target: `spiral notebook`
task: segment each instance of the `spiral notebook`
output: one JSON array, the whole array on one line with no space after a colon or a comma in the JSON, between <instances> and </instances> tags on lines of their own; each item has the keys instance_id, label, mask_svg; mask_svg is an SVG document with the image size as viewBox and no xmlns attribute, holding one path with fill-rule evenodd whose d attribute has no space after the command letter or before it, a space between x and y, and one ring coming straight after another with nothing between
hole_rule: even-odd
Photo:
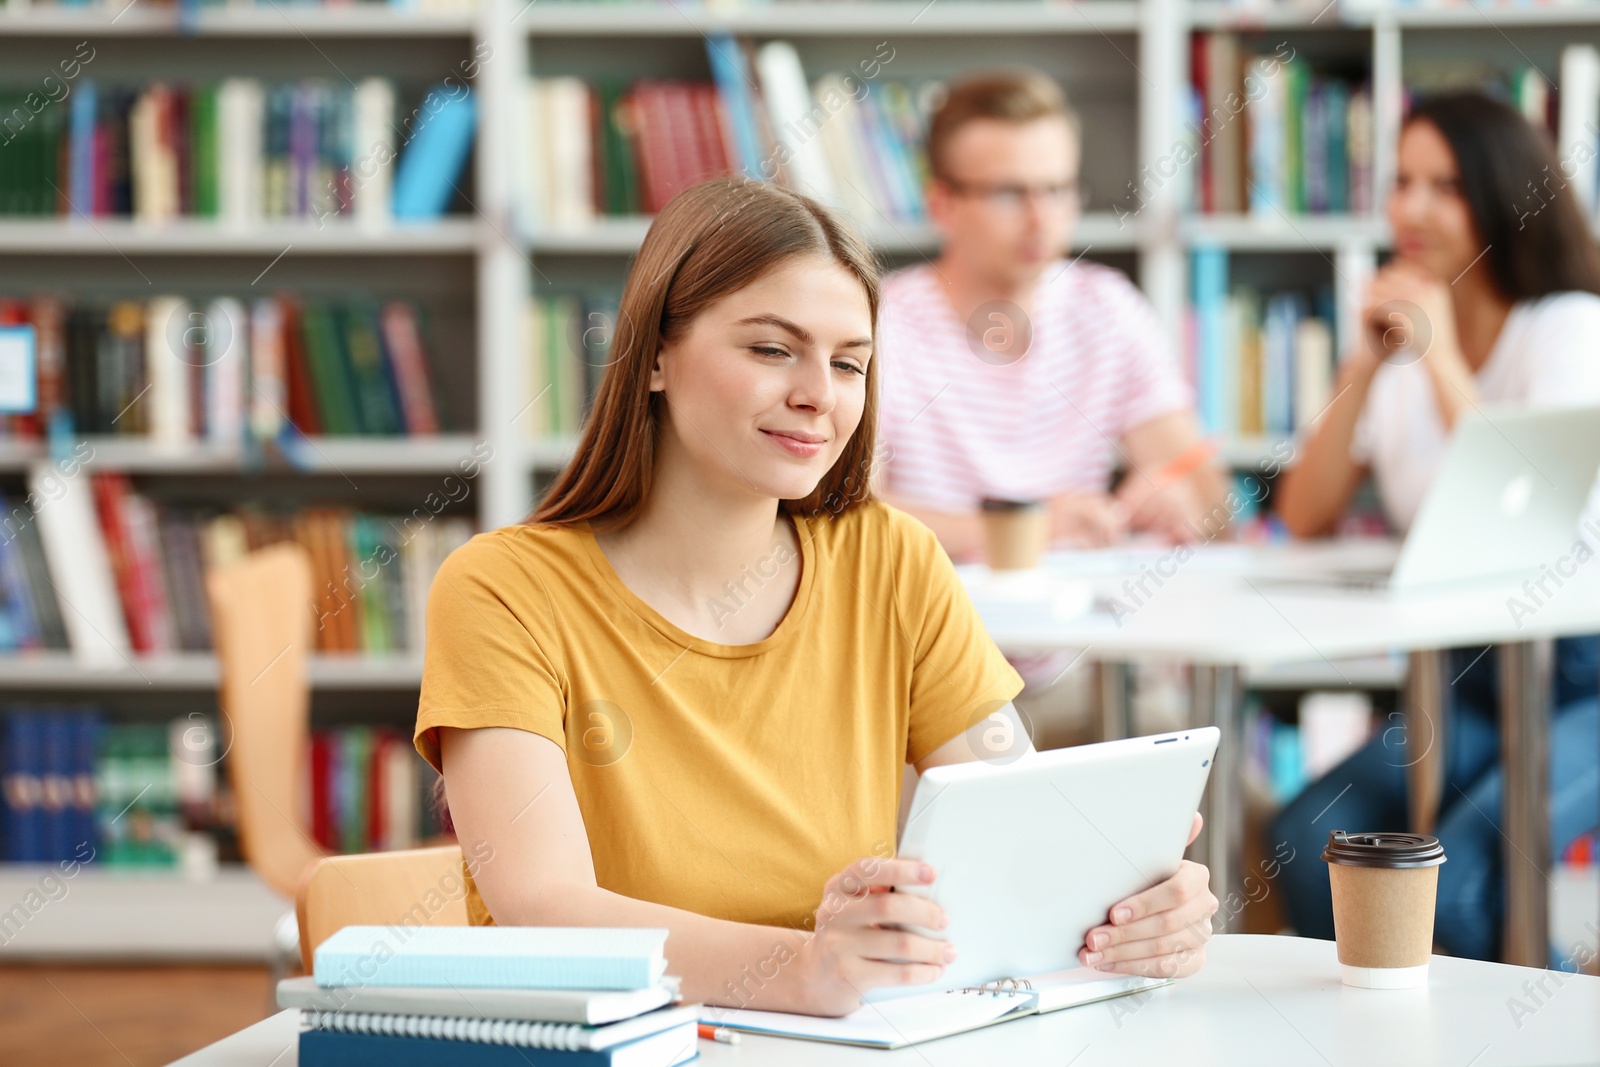
<instances>
[{"instance_id":1,"label":"spiral notebook","mask_svg":"<svg viewBox=\"0 0 1600 1067\"><path fill-rule=\"evenodd\" d=\"M919 994L867 1004L847 1016L829 1017L706 1006L701 1009L700 1022L755 1033L886 1049L899 1048L1019 1018L1112 999L1171 984L1172 980L1108 974L1086 968L1073 968L1017 979L1006 979L984 985Z\"/></svg>"},{"instance_id":2,"label":"spiral notebook","mask_svg":"<svg viewBox=\"0 0 1600 1067\"><path fill-rule=\"evenodd\" d=\"M664 1010L653 1031L621 1033L631 1023L640 1023L645 1017L599 1029L575 1025L473 1018L449 1018L303 1010L297 1050L300 1067L436 1067L441 1064L463 1067L667 1067L695 1058L698 1053L694 1006Z\"/></svg>"}]
</instances>

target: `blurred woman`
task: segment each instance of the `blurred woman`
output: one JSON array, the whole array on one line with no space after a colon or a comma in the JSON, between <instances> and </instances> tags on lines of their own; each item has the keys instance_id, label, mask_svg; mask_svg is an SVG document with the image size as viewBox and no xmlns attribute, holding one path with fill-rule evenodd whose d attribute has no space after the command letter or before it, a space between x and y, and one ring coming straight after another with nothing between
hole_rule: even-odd
<instances>
[{"instance_id":1,"label":"blurred woman","mask_svg":"<svg viewBox=\"0 0 1600 1067\"><path fill-rule=\"evenodd\" d=\"M1402 127L1395 184L1386 203L1396 254L1371 280L1364 302L1364 335L1343 358L1332 401L1282 482L1277 509L1295 536L1312 537L1332 532L1356 490L1370 472L1386 517L1398 532L1409 528L1443 456L1451 429L1463 414L1484 404L1579 405L1600 403L1600 258L1590 226L1545 139L1513 109L1478 92L1431 97L1411 110ZM1445 783L1437 832L1449 858L1440 873L1435 942L1453 954L1491 960L1499 955L1503 881L1496 656L1477 648L1451 651L1453 718L1444 740ZM1329 878L1318 856L1330 830L1394 830L1407 825L1406 770L1433 739L1391 728L1306 790L1281 812L1271 827L1272 845L1288 841L1302 861L1285 866L1286 909L1300 935L1333 937ZM1600 638L1591 636L1557 641L1551 732L1551 845L1555 855L1597 823Z\"/></svg>"}]
</instances>

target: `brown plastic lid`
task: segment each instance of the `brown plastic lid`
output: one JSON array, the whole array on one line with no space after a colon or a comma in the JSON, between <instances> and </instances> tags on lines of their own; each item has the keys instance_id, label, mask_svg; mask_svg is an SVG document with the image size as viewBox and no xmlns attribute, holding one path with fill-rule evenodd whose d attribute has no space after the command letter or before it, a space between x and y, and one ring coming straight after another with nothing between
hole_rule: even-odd
<instances>
[{"instance_id":1,"label":"brown plastic lid","mask_svg":"<svg viewBox=\"0 0 1600 1067\"><path fill-rule=\"evenodd\" d=\"M1018 500L986 497L980 500L980 510L988 512L1009 512L1029 510L1042 507L1045 501L1037 500Z\"/></svg>"},{"instance_id":2,"label":"brown plastic lid","mask_svg":"<svg viewBox=\"0 0 1600 1067\"><path fill-rule=\"evenodd\" d=\"M1438 865L1446 861L1444 850L1437 838L1429 835L1406 833L1370 833L1348 834L1340 829L1331 832L1321 857L1326 861L1347 866L1393 869L1419 868Z\"/></svg>"}]
</instances>

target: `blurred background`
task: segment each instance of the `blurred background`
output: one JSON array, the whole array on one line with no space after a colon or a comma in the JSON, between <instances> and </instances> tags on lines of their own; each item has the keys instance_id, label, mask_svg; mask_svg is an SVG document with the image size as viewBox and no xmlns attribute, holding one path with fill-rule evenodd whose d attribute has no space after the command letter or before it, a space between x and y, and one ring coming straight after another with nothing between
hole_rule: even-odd
<instances>
[{"instance_id":1,"label":"blurred background","mask_svg":"<svg viewBox=\"0 0 1600 1067\"><path fill-rule=\"evenodd\" d=\"M297 969L286 890L243 860L235 725L220 713L208 570L278 541L297 541L311 557L318 616L305 666L308 718L290 733L301 784L273 833L325 854L406 847L448 837L428 802L434 775L411 748L426 590L442 557L477 531L519 521L569 455L605 360L625 272L654 212L678 189L729 172L808 187L840 208L893 268L933 258L939 243L924 206L926 117L953 78L1023 64L1057 78L1082 121L1084 206L1068 252L1125 271L1154 306L1196 389L1202 425L1248 490L1237 536L1271 540L1270 485L1304 423L1329 402L1335 355L1353 332L1361 288L1387 250L1382 205L1406 99L1439 88L1474 85L1511 102L1564 150L1600 148L1600 2L1173 0L730 0L700 3L557 0L7 2L0 5L0 342L29 327L34 361L5 391L33 389L34 404L0 417L0 1052L6 1063L163 1063L270 1013L272 976ZM1404 678L1401 656L1247 676L1246 775L1256 824L1382 726ZM1575 943L1600 899L1590 836L1561 859L1551 887L1553 942ZM1134 676L1134 720L1156 730L1177 715L1182 671L1144 667ZM1246 907L1242 929L1273 932L1284 924L1270 892ZM1245 92L1247 76L1266 62L1288 71L1259 96ZM1572 179L1591 218L1596 209L1594 164ZM1382 529L1371 506L1346 520L1347 532Z\"/></svg>"}]
</instances>

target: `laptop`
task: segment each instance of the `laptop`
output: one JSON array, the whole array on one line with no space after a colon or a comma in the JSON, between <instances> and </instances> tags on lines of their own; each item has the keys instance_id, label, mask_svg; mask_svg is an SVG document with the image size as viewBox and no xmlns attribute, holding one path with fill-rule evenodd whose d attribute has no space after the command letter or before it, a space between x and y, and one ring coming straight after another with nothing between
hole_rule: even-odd
<instances>
[{"instance_id":1,"label":"laptop","mask_svg":"<svg viewBox=\"0 0 1600 1067\"><path fill-rule=\"evenodd\" d=\"M1600 546L1600 511L1589 517L1594 529L1585 532L1582 525L1600 467L1600 406L1556 408L1509 407L1462 413L1438 470L1391 571L1353 570L1316 575L1276 576L1271 584L1399 594L1487 582L1516 582L1570 553L1577 539L1587 532L1592 543Z\"/></svg>"}]
</instances>

